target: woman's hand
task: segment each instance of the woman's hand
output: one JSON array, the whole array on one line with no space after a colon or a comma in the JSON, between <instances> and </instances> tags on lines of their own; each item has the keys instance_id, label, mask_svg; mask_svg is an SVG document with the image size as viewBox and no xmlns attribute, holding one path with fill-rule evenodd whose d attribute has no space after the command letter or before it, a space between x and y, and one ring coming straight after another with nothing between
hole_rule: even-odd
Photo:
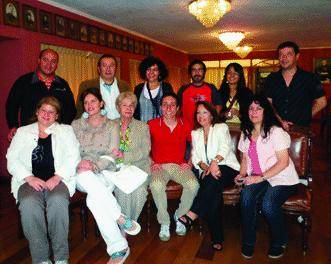
<instances>
[{"instance_id":1,"label":"woman's hand","mask_svg":"<svg viewBox=\"0 0 331 264\"><path fill-rule=\"evenodd\" d=\"M246 176L241 174L238 174L234 179L235 184L239 186L240 186L244 183Z\"/></svg>"},{"instance_id":2,"label":"woman's hand","mask_svg":"<svg viewBox=\"0 0 331 264\"><path fill-rule=\"evenodd\" d=\"M124 156L123 152L118 149L113 149L112 152L112 154L118 158L123 158Z\"/></svg>"},{"instance_id":3,"label":"woman's hand","mask_svg":"<svg viewBox=\"0 0 331 264\"><path fill-rule=\"evenodd\" d=\"M54 175L54 176L47 180L46 183L46 188L51 191L61 182L62 179L63 178L57 175Z\"/></svg>"},{"instance_id":4,"label":"woman's hand","mask_svg":"<svg viewBox=\"0 0 331 264\"><path fill-rule=\"evenodd\" d=\"M212 176L217 180L221 177L221 173L216 160L212 160L210 165L209 168Z\"/></svg>"},{"instance_id":5,"label":"woman's hand","mask_svg":"<svg viewBox=\"0 0 331 264\"><path fill-rule=\"evenodd\" d=\"M36 177L32 175L27 177L26 176L25 180L28 184L30 186L35 190L39 192L40 191L41 191L46 188L46 182L37 177Z\"/></svg>"},{"instance_id":6,"label":"woman's hand","mask_svg":"<svg viewBox=\"0 0 331 264\"><path fill-rule=\"evenodd\" d=\"M253 175L255 176L250 176L246 177L244 182L245 184L246 185L255 184L259 183L263 181L263 178L262 177L258 175Z\"/></svg>"},{"instance_id":7,"label":"woman's hand","mask_svg":"<svg viewBox=\"0 0 331 264\"><path fill-rule=\"evenodd\" d=\"M151 171L152 173L156 173L162 171L163 167L162 169L162 164L157 163L153 163L151 166Z\"/></svg>"},{"instance_id":8,"label":"woman's hand","mask_svg":"<svg viewBox=\"0 0 331 264\"><path fill-rule=\"evenodd\" d=\"M209 166L205 163L204 162L200 162L199 166L200 168L203 172L201 175L202 180L205 176L206 176L210 174L210 170Z\"/></svg>"},{"instance_id":9,"label":"woman's hand","mask_svg":"<svg viewBox=\"0 0 331 264\"><path fill-rule=\"evenodd\" d=\"M81 160L77 166L77 171L78 173L82 173L82 172L91 170L91 172L94 168L94 164L91 161L87 160Z\"/></svg>"},{"instance_id":10,"label":"woman's hand","mask_svg":"<svg viewBox=\"0 0 331 264\"><path fill-rule=\"evenodd\" d=\"M187 163L183 162L185 163L180 164L180 168L183 170L191 169L192 164L188 163Z\"/></svg>"}]
</instances>

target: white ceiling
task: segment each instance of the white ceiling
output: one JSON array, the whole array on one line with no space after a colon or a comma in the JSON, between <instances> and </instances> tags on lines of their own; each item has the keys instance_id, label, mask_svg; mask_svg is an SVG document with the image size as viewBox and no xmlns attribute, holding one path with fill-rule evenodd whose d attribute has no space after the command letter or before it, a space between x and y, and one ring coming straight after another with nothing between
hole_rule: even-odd
<instances>
[{"instance_id":1,"label":"white ceiling","mask_svg":"<svg viewBox=\"0 0 331 264\"><path fill-rule=\"evenodd\" d=\"M187 53L208 53L228 51L224 45L218 40L217 35L220 31L234 30L246 32L246 39L240 43L252 45L255 50L274 50L281 41L292 40L297 42L301 48L322 47L331 47L331 0L232 0L232 10L222 18L214 27L207 29L188 12L188 5L191 0L51 0L40 0L44 2L94 18L147 37Z\"/></svg>"}]
</instances>

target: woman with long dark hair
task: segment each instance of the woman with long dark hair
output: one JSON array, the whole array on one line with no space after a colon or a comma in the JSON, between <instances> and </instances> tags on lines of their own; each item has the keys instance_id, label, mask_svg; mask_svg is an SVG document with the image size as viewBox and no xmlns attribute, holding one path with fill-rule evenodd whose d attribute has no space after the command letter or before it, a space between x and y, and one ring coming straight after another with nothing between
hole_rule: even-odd
<instances>
[{"instance_id":1,"label":"woman with long dark hair","mask_svg":"<svg viewBox=\"0 0 331 264\"><path fill-rule=\"evenodd\" d=\"M289 134L281 128L280 124L274 113L270 103L265 96L259 95L255 95L250 99L248 107L242 111L242 120L241 124L242 134L237 148L243 153L241 163L240 174L236 176L235 180L237 184L245 183L245 187L241 193L241 210L243 231L242 240L242 255L246 258L250 258L253 256L256 239L256 208L258 199L262 199L262 203L261 210L269 224L271 232L271 242L268 254L269 258L278 258L282 256L287 242L287 236L282 209L282 204L287 200L289 196L295 193L299 182L298 176L288 151L291 141Z\"/></svg>"},{"instance_id":2,"label":"woman with long dark hair","mask_svg":"<svg viewBox=\"0 0 331 264\"><path fill-rule=\"evenodd\" d=\"M246 87L245 78L243 68L240 64L236 63L231 63L226 67L225 72L221 86L219 90L221 99L221 118L229 123L240 123L240 109L246 105L248 100L252 95L252 93L250 89Z\"/></svg>"}]
</instances>

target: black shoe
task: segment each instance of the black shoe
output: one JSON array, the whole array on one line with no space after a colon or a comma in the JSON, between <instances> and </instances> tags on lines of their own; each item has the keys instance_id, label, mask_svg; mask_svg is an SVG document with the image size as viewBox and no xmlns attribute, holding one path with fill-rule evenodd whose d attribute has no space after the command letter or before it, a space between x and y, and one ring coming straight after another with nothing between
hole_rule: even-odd
<instances>
[{"instance_id":1,"label":"black shoe","mask_svg":"<svg viewBox=\"0 0 331 264\"><path fill-rule=\"evenodd\" d=\"M244 258L249 259L253 257L254 251L254 246L249 245L245 244L241 246L243 247L242 248L241 253Z\"/></svg>"},{"instance_id":2,"label":"black shoe","mask_svg":"<svg viewBox=\"0 0 331 264\"><path fill-rule=\"evenodd\" d=\"M282 246L273 246L269 249L268 253L268 257L271 258L276 259L281 258L284 254L284 247Z\"/></svg>"}]
</instances>

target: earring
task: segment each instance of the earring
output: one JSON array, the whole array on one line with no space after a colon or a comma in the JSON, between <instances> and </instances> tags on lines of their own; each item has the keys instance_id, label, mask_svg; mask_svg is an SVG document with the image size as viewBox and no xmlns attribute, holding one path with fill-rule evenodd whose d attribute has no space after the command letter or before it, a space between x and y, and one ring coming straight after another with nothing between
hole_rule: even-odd
<instances>
[{"instance_id":1,"label":"earring","mask_svg":"<svg viewBox=\"0 0 331 264\"><path fill-rule=\"evenodd\" d=\"M87 119L89 116L88 112L83 112L82 117L85 119Z\"/></svg>"},{"instance_id":2,"label":"earring","mask_svg":"<svg viewBox=\"0 0 331 264\"><path fill-rule=\"evenodd\" d=\"M103 116L107 115L107 111L105 109L101 109L100 114Z\"/></svg>"}]
</instances>

